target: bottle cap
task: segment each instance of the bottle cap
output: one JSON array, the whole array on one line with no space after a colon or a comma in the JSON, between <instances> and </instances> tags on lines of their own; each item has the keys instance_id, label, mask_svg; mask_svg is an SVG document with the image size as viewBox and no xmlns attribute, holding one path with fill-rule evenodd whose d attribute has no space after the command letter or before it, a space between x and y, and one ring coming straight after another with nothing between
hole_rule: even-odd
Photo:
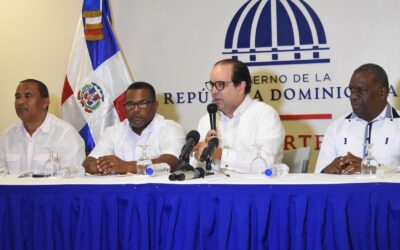
<instances>
[{"instance_id":1,"label":"bottle cap","mask_svg":"<svg viewBox=\"0 0 400 250\"><path fill-rule=\"evenodd\" d=\"M154 172L153 168L150 167L146 168L146 172L145 170L146 174L147 175L152 175Z\"/></svg>"},{"instance_id":2,"label":"bottle cap","mask_svg":"<svg viewBox=\"0 0 400 250\"><path fill-rule=\"evenodd\" d=\"M272 169L268 168L265 170L265 175L268 176L272 176L273 172Z\"/></svg>"}]
</instances>

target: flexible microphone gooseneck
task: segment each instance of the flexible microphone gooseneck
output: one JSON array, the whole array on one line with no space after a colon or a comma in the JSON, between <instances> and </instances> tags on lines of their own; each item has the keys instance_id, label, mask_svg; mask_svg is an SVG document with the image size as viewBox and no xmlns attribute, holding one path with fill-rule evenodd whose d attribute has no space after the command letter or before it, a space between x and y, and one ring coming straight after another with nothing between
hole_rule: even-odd
<instances>
[{"instance_id":1,"label":"flexible microphone gooseneck","mask_svg":"<svg viewBox=\"0 0 400 250\"><path fill-rule=\"evenodd\" d=\"M179 158L180 161L187 161L191 152L192 151L194 146L199 142L200 136L199 132L195 130L193 130L189 132L186 137L186 142L184 146L182 147L181 152Z\"/></svg>"},{"instance_id":2,"label":"flexible microphone gooseneck","mask_svg":"<svg viewBox=\"0 0 400 250\"><path fill-rule=\"evenodd\" d=\"M211 158L216 147L217 149L219 142L219 141L217 137L216 137L209 139L208 145L203 151L200 157L200 161L205 161Z\"/></svg>"}]
</instances>

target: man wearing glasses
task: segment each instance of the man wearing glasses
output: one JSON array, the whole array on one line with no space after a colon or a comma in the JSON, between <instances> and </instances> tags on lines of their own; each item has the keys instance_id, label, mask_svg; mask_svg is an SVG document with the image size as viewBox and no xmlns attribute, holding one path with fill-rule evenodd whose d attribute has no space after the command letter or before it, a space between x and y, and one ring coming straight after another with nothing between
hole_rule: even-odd
<instances>
[{"instance_id":1,"label":"man wearing glasses","mask_svg":"<svg viewBox=\"0 0 400 250\"><path fill-rule=\"evenodd\" d=\"M157 113L158 104L153 86L144 82L135 82L129 86L126 92L126 99L124 104L127 118L119 124L107 128L105 132L93 150L82 164L88 173L97 174L121 174L129 172L133 173L137 173L137 162L143 155L143 149L145 153L149 160L148 164L153 163L165 163L169 164L172 170L176 167L181 148L185 141L185 135L182 127L174 121L165 119L164 117Z\"/></svg>"},{"instance_id":2,"label":"man wearing glasses","mask_svg":"<svg viewBox=\"0 0 400 250\"><path fill-rule=\"evenodd\" d=\"M216 116L216 130L210 129L209 115L205 114L198 123L198 130L203 141L198 143L194 150L194 156L197 161L192 161L192 165L202 165L198 162L203 151L207 146L210 139L216 136L219 140L219 146L215 149L211 157L213 169L224 172L231 171L242 173L255 173L256 169L251 169L251 162L255 157L257 149L255 145L261 145L261 156L265 159L268 164L279 163L282 161L284 134L284 129L281 123L278 113L270 106L264 103L251 99L248 94L251 89L251 77L248 69L246 65L240 61L232 59L227 59L219 61L215 64L211 72L210 81L206 82L206 86L211 92L214 102L217 106L218 110Z\"/></svg>"},{"instance_id":3,"label":"man wearing glasses","mask_svg":"<svg viewBox=\"0 0 400 250\"><path fill-rule=\"evenodd\" d=\"M350 96L350 100L353 112L338 119L331 124L325 133L323 141L316 165L315 173L342 174L352 174L360 171L361 167L361 160L367 153L367 144L373 145L372 150L373 155L380 164L391 164L395 166L400 166L400 117L398 111L393 108L387 101L389 86L387 75L383 68L375 64L364 64L355 70L351 78L349 86Z\"/></svg>"}]
</instances>

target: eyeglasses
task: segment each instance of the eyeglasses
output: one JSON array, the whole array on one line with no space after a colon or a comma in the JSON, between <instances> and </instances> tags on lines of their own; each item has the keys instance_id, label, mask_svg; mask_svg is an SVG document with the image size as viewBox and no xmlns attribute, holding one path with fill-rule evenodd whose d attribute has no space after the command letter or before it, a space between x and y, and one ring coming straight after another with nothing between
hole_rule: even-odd
<instances>
[{"instance_id":1,"label":"eyeglasses","mask_svg":"<svg viewBox=\"0 0 400 250\"><path fill-rule=\"evenodd\" d=\"M148 106L150 104L156 101L154 100L145 100L137 102L129 101L125 102L124 105L127 110L134 109L136 107L138 107L140 109L146 109Z\"/></svg>"},{"instance_id":2,"label":"eyeglasses","mask_svg":"<svg viewBox=\"0 0 400 250\"><path fill-rule=\"evenodd\" d=\"M232 81L227 82L223 81L215 81L217 82L207 81L209 82L205 82L206 87L210 92L214 86L218 91L222 91L225 87L226 84L231 82Z\"/></svg>"}]
</instances>

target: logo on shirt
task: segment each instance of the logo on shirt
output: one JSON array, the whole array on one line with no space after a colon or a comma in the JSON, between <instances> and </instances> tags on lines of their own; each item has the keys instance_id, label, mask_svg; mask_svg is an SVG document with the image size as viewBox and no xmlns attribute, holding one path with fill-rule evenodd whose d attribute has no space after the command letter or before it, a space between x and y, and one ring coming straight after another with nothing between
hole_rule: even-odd
<instances>
[{"instance_id":1,"label":"logo on shirt","mask_svg":"<svg viewBox=\"0 0 400 250\"><path fill-rule=\"evenodd\" d=\"M320 19L314 10L304 1L280 0L249 0L241 7L233 17L228 27L225 39L225 49L222 54L231 56L234 59L238 59L244 62L249 66L276 65L298 64L321 63L326 63L330 62L328 55L329 48L327 44L327 40L324 28Z\"/></svg>"},{"instance_id":2,"label":"logo on shirt","mask_svg":"<svg viewBox=\"0 0 400 250\"><path fill-rule=\"evenodd\" d=\"M83 86L81 90L79 90L78 95L78 99L80 102L86 113L91 113L99 107L104 100L104 95L102 89L95 83L90 83L92 84L87 84Z\"/></svg>"}]
</instances>

